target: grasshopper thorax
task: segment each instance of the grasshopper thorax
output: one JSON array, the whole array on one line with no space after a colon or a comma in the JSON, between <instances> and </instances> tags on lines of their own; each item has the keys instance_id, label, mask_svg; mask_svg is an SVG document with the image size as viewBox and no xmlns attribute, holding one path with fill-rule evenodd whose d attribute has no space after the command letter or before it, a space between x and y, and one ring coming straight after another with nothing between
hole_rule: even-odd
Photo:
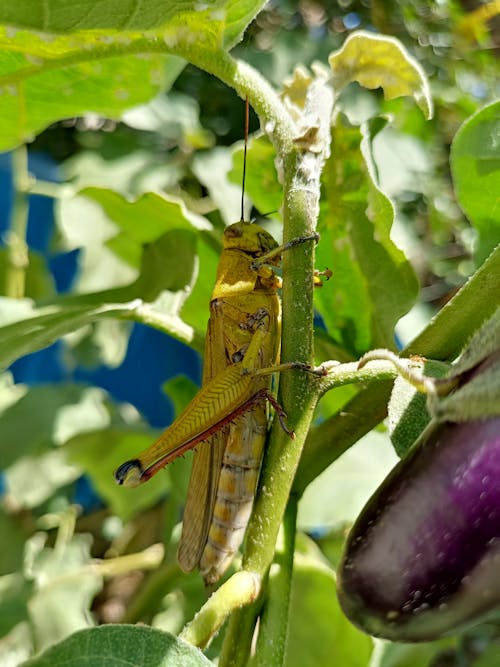
<instances>
[{"instance_id":1,"label":"grasshopper thorax","mask_svg":"<svg viewBox=\"0 0 500 667\"><path fill-rule=\"evenodd\" d=\"M255 224L245 221L240 221L227 227L224 232L223 243L224 249L235 249L249 254L255 257L259 257L278 247L278 245L274 238L263 228Z\"/></svg>"}]
</instances>

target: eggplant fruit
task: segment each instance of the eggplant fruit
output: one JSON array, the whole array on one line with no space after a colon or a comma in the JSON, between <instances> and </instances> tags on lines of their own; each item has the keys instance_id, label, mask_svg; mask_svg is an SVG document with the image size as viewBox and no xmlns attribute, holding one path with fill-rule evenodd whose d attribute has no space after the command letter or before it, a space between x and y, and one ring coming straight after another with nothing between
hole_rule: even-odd
<instances>
[{"instance_id":1,"label":"eggplant fruit","mask_svg":"<svg viewBox=\"0 0 500 667\"><path fill-rule=\"evenodd\" d=\"M431 426L411 449L407 457L398 463L365 506L349 534L338 571L338 594L341 606L349 619L368 634L398 641L428 641L453 633L484 618L500 606L500 416L488 419L457 423L446 422Z\"/></svg>"}]
</instances>

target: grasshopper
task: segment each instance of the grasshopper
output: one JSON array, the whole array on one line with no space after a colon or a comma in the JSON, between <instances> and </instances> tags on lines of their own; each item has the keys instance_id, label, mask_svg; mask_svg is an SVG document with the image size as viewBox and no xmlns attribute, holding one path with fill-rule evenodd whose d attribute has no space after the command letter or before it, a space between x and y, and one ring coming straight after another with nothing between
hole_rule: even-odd
<instances>
[{"instance_id":1,"label":"grasshopper","mask_svg":"<svg viewBox=\"0 0 500 667\"><path fill-rule=\"evenodd\" d=\"M274 270L280 265L282 249L265 229L242 219L225 229L223 247L210 304L210 317L207 330L202 388L183 412L155 443L136 458L121 465L115 473L116 482L130 486L137 486L148 479L166 464L203 441L207 441L195 451L193 461L178 553L179 564L183 570L190 571L198 567L206 583L213 584L222 576L242 542L253 504L268 426L267 400L272 404L284 430L292 437L286 426L284 413L270 392L272 373L292 367L304 368L303 364L278 365L281 324L281 312L278 291L282 281ZM316 235L291 242L290 246L309 240L317 240Z\"/></svg>"}]
</instances>

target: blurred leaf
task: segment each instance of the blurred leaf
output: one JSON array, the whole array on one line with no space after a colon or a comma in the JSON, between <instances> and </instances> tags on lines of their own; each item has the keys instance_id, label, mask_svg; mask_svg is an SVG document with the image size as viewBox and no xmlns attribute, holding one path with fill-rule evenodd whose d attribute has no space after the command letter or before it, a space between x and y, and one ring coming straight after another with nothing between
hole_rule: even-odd
<instances>
[{"instance_id":1,"label":"blurred leaf","mask_svg":"<svg viewBox=\"0 0 500 667\"><path fill-rule=\"evenodd\" d=\"M417 60L410 55L400 41L395 38L361 31L357 31L349 36L340 50L331 54L329 60L333 73L334 88L339 91L352 81L357 81L363 86L371 89L382 87L387 100L402 96L412 96L428 119L432 117L432 101L426 75Z\"/></svg>"},{"instance_id":2,"label":"blurred leaf","mask_svg":"<svg viewBox=\"0 0 500 667\"><path fill-rule=\"evenodd\" d=\"M62 384L60 385L45 385L31 388L29 392L4 411L0 418L0 429L2 436L0 443L0 469L6 469L17 460L31 454L42 453L53 447L55 429L59 411L65 406L79 404L86 389L82 386L74 384Z\"/></svg>"},{"instance_id":3,"label":"blurred leaf","mask_svg":"<svg viewBox=\"0 0 500 667\"><path fill-rule=\"evenodd\" d=\"M387 433L382 434L373 431L360 440L312 482L307 488L299 503L298 526L305 530L323 529L338 526L354 520L368 499L398 460L390 445Z\"/></svg>"},{"instance_id":4,"label":"blurred leaf","mask_svg":"<svg viewBox=\"0 0 500 667\"><path fill-rule=\"evenodd\" d=\"M143 450L150 446L154 438L153 432L137 432L113 429L78 435L65 445L64 450L69 461L78 464L90 478L97 492L107 503L112 511L124 520L128 520L142 510L150 507L169 492L170 482L168 473L159 473L147 483L135 488L128 488L116 484L113 474L117 467L126 460L134 458Z\"/></svg>"},{"instance_id":5,"label":"blurred leaf","mask_svg":"<svg viewBox=\"0 0 500 667\"><path fill-rule=\"evenodd\" d=\"M231 151L227 148L217 147L209 151L199 153L193 158L192 168L194 173L202 184L206 186L211 198L219 210L224 223L228 225L239 219L241 206L241 182L237 185L227 178L232 165Z\"/></svg>"},{"instance_id":6,"label":"blurred leaf","mask_svg":"<svg viewBox=\"0 0 500 667\"><path fill-rule=\"evenodd\" d=\"M394 217L394 206L377 185L376 168L372 160L369 128L365 126L362 136L358 129L345 127L338 123L333 132L334 156L327 162L324 173L326 196L322 205L318 227L321 237L317 252L317 265L332 266L334 278L315 294L317 306L331 336L356 355L371 347L394 347L394 326L398 319L409 310L417 295L418 285L411 265L390 238L391 227Z\"/></svg>"},{"instance_id":7,"label":"blurred leaf","mask_svg":"<svg viewBox=\"0 0 500 667\"><path fill-rule=\"evenodd\" d=\"M133 665L143 667L208 667L213 665L198 649L169 634L151 628L128 625L108 625L78 632L35 658L23 663L23 667L97 667L101 665L108 667L123 667L123 665Z\"/></svg>"},{"instance_id":8,"label":"blurred leaf","mask_svg":"<svg viewBox=\"0 0 500 667\"><path fill-rule=\"evenodd\" d=\"M31 311L31 318L0 327L0 367L6 367L19 357L49 345L62 336L101 319L110 317L139 321L156 327L185 342L193 342L194 332L177 315L189 293L188 288L195 276L196 266L195 250L197 238L193 229L180 216L176 223L178 228L166 232L144 247L141 259L141 271L136 281L125 287L119 287L93 293L58 298L54 305ZM117 195L103 191L103 196L114 201ZM8 312L9 301L3 301L2 306ZM126 208L135 206L118 199ZM7 313L7 319L19 319L17 314L9 317ZM152 195L155 202L162 199ZM17 312L18 306L14 304L12 308ZM150 302L150 306L138 299ZM146 197L144 201L152 201Z\"/></svg>"},{"instance_id":9,"label":"blurred leaf","mask_svg":"<svg viewBox=\"0 0 500 667\"><path fill-rule=\"evenodd\" d=\"M0 658L1 664L7 667L16 667L33 654L33 639L30 624L27 622L21 622L14 627L10 632L1 639L0 644Z\"/></svg>"},{"instance_id":10,"label":"blurred leaf","mask_svg":"<svg viewBox=\"0 0 500 667\"><path fill-rule=\"evenodd\" d=\"M0 507L0 533L2 536L2 548L0 551L0 576L15 572L19 570L24 548L25 541L33 529L32 521L26 516L22 515L11 515L6 513ZM4 594L0 592L0 600ZM0 612L0 618L4 617ZM0 586L1 590L5 590ZM0 630L0 636L2 635Z\"/></svg>"},{"instance_id":11,"label":"blurred leaf","mask_svg":"<svg viewBox=\"0 0 500 667\"><path fill-rule=\"evenodd\" d=\"M464 123L456 134L451 147L450 164L457 198L460 205L479 235L476 257L478 263L484 260L500 241L500 207L499 203L500 181L500 101L496 101L480 110Z\"/></svg>"},{"instance_id":12,"label":"blurred leaf","mask_svg":"<svg viewBox=\"0 0 500 667\"><path fill-rule=\"evenodd\" d=\"M400 644L388 642L384 642L381 650L381 654L376 667L432 667L441 663L436 660L439 655L456 646L457 640L453 638L432 642L413 644Z\"/></svg>"},{"instance_id":13,"label":"blurred leaf","mask_svg":"<svg viewBox=\"0 0 500 667\"><path fill-rule=\"evenodd\" d=\"M174 142L184 150L211 148L214 142L214 136L202 127L199 120L199 104L191 97L171 90L168 96L158 96L146 104L132 109L123 114L123 121L130 126L139 129L158 133L162 139Z\"/></svg>"},{"instance_id":14,"label":"blurred leaf","mask_svg":"<svg viewBox=\"0 0 500 667\"><path fill-rule=\"evenodd\" d=\"M425 143L416 137L401 133L388 124L373 138L373 154L380 180L379 184L382 190L390 197L399 196L406 192L425 192L428 187L428 181L434 176L432 158Z\"/></svg>"},{"instance_id":15,"label":"blurred leaf","mask_svg":"<svg viewBox=\"0 0 500 667\"><path fill-rule=\"evenodd\" d=\"M44 547L42 534L37 534L32 539L27 552L27 577L32 576L36 583L36 591L29 601L28 608L37 650L42 649L69 635L77 630L94 624L90 612L93 597L102 589L102 577L94 569L87 567L90 563L90 547L92 539L90 535L74 535L69 542L58 541L54 548Z\"/></svg>"},{"instance_id":16,"label":"blurred leaf","mask_svg":"<svg viewBox=\"0 0 500 667\"><path fill-rule=\"evenodd\" d=\"M0 577L0 637L4 637L16 625L21 622L26 621L28 617L27 608L28 601L33 592L33 586L31 582L27 582L20 573L16 573Z\"/></svg>"},{"instance_id":17,"label":"blurred leaf","mask_svg":"<svg viewBox=\"0 0 500 667\"><path fill-rule=\"evenodd\" d=\"M143 246L154 242L167 233L177 230L193 233L195 229L210 229L209 223L203 218L189 211L181 201L152 193L144 194L133 202L128 201L119 194L108 189L94 188L87 188L78 194L96 202L102 207L107 217L117 225L121 232L107 241L107 246L132 266L137 268L141 266ZM184 288L191 280L192 270L189 258L181 254L181 245L171 247L168 257L174 264L165 266L164 270L170 278L169 290L175 291ZM168 238L172 246L176 238L172 233Z\"/></svg>"},{"instance_id":18,"label":"blurred leaf","mask_svg":"<svg viewBox=\"0 0 500 667\"><path fill-rule=\"evenodd\" d=\"M497 643L493 643L485 649L479 658L473 662L473 667L497 667L500 663L500 645L497 641Z\"/></svg>"},{"instance_id":19,"label":"blurred leaf","mask_svg":"<svg viewBox=\"0 0 500 667\"><path fill-rule=\"evenodd\" d=\"M275 165L276 153L274 148L266 136L252 139L248 147L247 156L247 165L245 190L250 196L255 207L263 214L280 211L282 205L283 191L278 179ZM241 191L243 156L243 151L239 146L233 153L233 167L229 175L230 180L239 185Z\"/></svg>"},{"instance_id":20,"label":"blurred leaf","mask_svg":"<svg viewBox=\"0 0 500 667\"><path fill-rule=\"evenodd\" d=\"M50 345L62 336L103 318L110 317L132 319L139 319L138 314L141 308L141 302L136 300L130 303L114 303L98 305L77 305L51 306L33 311L33 316L28 319L0 327L0 368L6 368L14 361L20 357ZM172 326L172 334L176 330L178 336L183 330L189 341L190 337L182 323L176 320L175 315L171 320L166 316L163 323L169 328L169 320ZM162 319L159 314L158 320Z\"/></svg>"},{"instance_id":21,"label":"blurred leaf","mask_svg":"<svg viewBox=\"0 0 500 667\"><path fill-rule=\"evenodd\" d=\"M120 34L75 32L72 36L55 36L2 28L0 32L0 85L2 89L2 119L0 125L0 150L7 150L29 141L51 123L64 118L79 116L92 112L111 118L119 118L123 110L144 102L171 85L185 64L178 57L147 52L140 58L120 40ZM122 39L131 41L124 32Z\"/></svg>"},{"instance_id":22,"label":"blurred leaf","mask_svg":"<svg viewBox=\"0 0 500 667\"><path fill-rule=\"evenodd\" d=\"M351 667L366 667L372 650L372 639L351 625L342 612L337 600L334 572L326 565L325 561L313 543L309 541L310 549L306 555L295 553L291 598L290 618L285 667L317 667L321 665L343 665Z\"/></svg>"},{"instance_id":23,"label":"blurred leaf","mask_svg":"<svg viewBox=\"0 0 500 667\"><path fill-rule=\"evenodd\" d=\"M202 234L198 241L197 249L198 253L197 257L198 261L198 277L187 300L185 302L182 307L181 313L183 321L190 325L200 336L202 341L204 341L209 315L209 303L216 277L216 273L220 255L220 246L215 248L211 238L206 235ZM198 351L203 351L203 345L199 345Z\"/></svg>"},{"instance_id":24,"label":"blurred leaf","mask_svg":"<svg viewBox=\"0 0 500 667\"><path fill-rule=\"evenodd\" d=\"M6 491L10 502L14 502L16 507L27 508L32 508L36 507L52 496L55 491L77 479L82 474L78 468L68 463L64 454L61 450L54 450L19 458L5 471L5 479Z\"/></svg>"}]
</instances>

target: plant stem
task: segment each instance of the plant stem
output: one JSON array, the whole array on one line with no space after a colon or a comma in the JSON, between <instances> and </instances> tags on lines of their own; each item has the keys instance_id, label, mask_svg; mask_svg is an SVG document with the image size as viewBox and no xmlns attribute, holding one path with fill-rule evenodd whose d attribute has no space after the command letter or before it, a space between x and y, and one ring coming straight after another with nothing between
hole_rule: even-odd
<instances>
[{"instance_id":1,"label":"plant stem","mask_svg":"<svg viewBox=\"0 0 500 667\"><path fill-rule=\"evenodd\" d=\"M21 145L12 152L12 165L14 196L10 218L10 228L7 234L7 267L5 279L5 295L11 298L23 298L25 294L26 274L29 262L28 249L26 238L28 220L29 204L28 192L29 188L28 153L25 145Z\"/></svg>"},{"instance_id":2,"label":"plant stem","mask_svg":"<svg viewBox=\"0 0 500 667\"><path fill-rule=\"evenodd\" d=\"M266 599L262 616L256 651L256 666L261 667L281 667L285 664L293 567L298 501L296 496L291 496L286 509L281 536L278 540L279 545L269 574Z\"/></svg>"},{"instance_id":3,"label":"plant stem","mask_svg":"<svg viewBox=\"0 0 500 667\"><path fill-rule=\"evenodd\" d=\"M220 653L218 667L246 667L249 659L256 624L261 607L261 603L262 593L256 601L241 608L235 610L231 615L225 632L223 645Z\"/></svg>"},{"instance_id":4,"label":"plant stem","mask_svg":"<svg viewBox=\"0 0 500 667\"><path fill-rule=\"evenodd\" d=\"M232 611L257 599L261 585L259 577L253 573L246 571L240 571L231 576L209 599L203 606L192 621L186 625L180 635L182 639L201 648L206 647L214 634L222 625Z\"/></svg>"}]
</instances>

